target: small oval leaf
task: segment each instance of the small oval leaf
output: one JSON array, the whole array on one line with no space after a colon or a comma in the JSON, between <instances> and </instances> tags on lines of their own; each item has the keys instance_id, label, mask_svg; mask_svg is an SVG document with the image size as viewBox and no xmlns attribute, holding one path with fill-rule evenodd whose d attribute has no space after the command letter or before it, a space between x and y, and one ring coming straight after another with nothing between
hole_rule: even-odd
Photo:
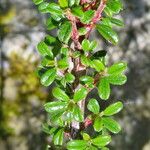
<instances>
[{"instance_id":1,"label":"small oval leaf","mask_svg":"<svg viewBox=\"0 0 150 150\"><path fill-rule=\"evenodd\" d=\"M99 104L96 99L90 99L88 105L87 106L88 110L89 110L95 114L98 114L100 109Z\"/></svg>"},{"instance_id":2,"label":"small oval leaf","mask_svg":"<svg viewBox=\"0 0 150 150\"><path fill-rule=\"evenodd\" d=\"M73 98L75 102L77 102L84 99L87 95L87 89L83 87L82 87L76 91Z\"/></svg>"},{"instance_id":3,"label":"small oval leaf","mask_svg":"<svg viewBox=\"0 0 150 150\"><path fill-rule=\"evenodd\" d=\"M115 114L121 111L123 107L123 106L122 102L117 102L107 107L103 112L105 116L110 116Z\"/></svg>"},{"instance_id":4,"label":"small oval leaf","mask_svg":"<svg viewBox=\"0 0 150 150\"><path fill-rule=\"evenodd\" d=\"M59 113L57 112L62 112L63 109L64 111L67 105L65 102L55 101L57 102L49 102L44 105L45 110L50 113L57 113L55 112Z\"/></svg>"},{"instance_id":5,"label":"small oval leaf","mask_svg":"<svg viewBox=\"0 0 150 150\"><path fill-rule=\"evenodd\" d=\"M88 144L88 142L83 140L71 140L73 141L69 141L67 144L67 149L70 150L81 150L86 149L86 148Z\"/></svg>"},{"instance_id":6,"label":"small oval leaf","mask_svg":"<svg viewBox=\"0 0 150 150\"><path fill-rule=\"evenodd\" d=\"M68 96L64 91L57 87L55 87L52 91L54 97L62 101L69 101L69 97Z\"/></svg>"},{"instance_id":7,"label":"small oval leaf","mask_svg":"<svg viewBox=\"0 0 150 150\"><path fill-rule=\"evenodd\" d=\"M92 140L92 144L98 146L98 147L102 147L108 145L109 144L111 140L111 136L107 135L101 135L93 139Z\"/></svg>"},{"instance_id":8,"label":"small oval leaf","mask_svg":"<svg viewBox=\"0 0 150 150\"><path fill-rule=\"evenodd\" d=\"M56 76L56 69L52 68L54 69L50 69L45 72L41 77L41 83L45 86L49 86L54 80Z\"/></svg>"},{"instance_id":9,"label":"small oval leaf","mask_svg":"<svg viewBox=\"0 0 150 150\"><path fill-rule=\"evenodd\" d=\"M93 126L95 131L99 132L103 129L103 125L102 118L98 116L98 118L97 116L94 122L94 125Z\"/></svg>"},{"instance_id":10,"label":"small oval leaf","mask_svg":"<svg viewBox=\"0 0 150 150\"><path fill-rule=\"evenodd\" d=\"M110 86L109 82L108 82L106 77L103 77L102 80L101 78L98 86L98 89L99 95L101 99L106 100L109 98L110 94Z\"/></svg>"},{"instance_id":11,"label":"small oval leaf","mask_svg":"<svg viewBox=\"0 0 150 150\"><path fill-rule=\"evenodd\" d=\"M105 129L106 128L110 131L115 134L121 131L121 128L119 124L114 120L110 118L106 117L102 118Z\"/></svg>"}]
</instances>

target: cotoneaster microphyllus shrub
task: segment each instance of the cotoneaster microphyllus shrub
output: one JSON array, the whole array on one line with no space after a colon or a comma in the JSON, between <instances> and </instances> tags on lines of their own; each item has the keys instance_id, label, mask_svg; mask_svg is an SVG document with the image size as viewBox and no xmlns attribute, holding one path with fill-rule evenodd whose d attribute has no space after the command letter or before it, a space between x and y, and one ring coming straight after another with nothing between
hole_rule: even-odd
<instances>
[{"instance_id":1,"label":"cotoneaster microphyllus shrub","mask_svg":"<svg viewBox=\"0 0 150 150\"><path fill-rule=\"evenodd\" d=\"M51 35L47 35L37 46L38 51L42 57L42 60L38 72L41 82L45 86L49 86L55 81L55 86L52 91L53 96L58 100L49 102L44 105L45 110L48 114L48 123L43 125L43 130L51 136L55 146L66 146L66 149L71 150L96 150L100 149L104 150L108 150L107 146L111 141L111 135L108 133L118 133L121 129L120 125L112 117L123 109L123 105L121 101L112 104L103 110L102 111L98 101L93 98L89 99L87 105L86 104L88 94L95 88L97 89L99 96L101 100L108 100L110 96L111 90L110 85L121 85L125 83L127 79L124 73L127 67L126 62L118 62L109 66L106 63L105 59L106 55L106 51L102 50L95 52L98 43L94 40L89 40L89 37L92 30L96 29L105 40L115 45L118 43L118 38L117 34L113 29L114 26L124 26L123 22L113 17L122 10L122 4L120 0L61 0L48 2L43 0L33 0L36 5L37 5L40 12L50 14L50 16L47 20L46 24L48 30L57 29L57 34L55 37ZM85 113L86 108L91 112L86 117ZM88 128L90 128L90 132L88 132Z\"/></svg>"}]
</instances>

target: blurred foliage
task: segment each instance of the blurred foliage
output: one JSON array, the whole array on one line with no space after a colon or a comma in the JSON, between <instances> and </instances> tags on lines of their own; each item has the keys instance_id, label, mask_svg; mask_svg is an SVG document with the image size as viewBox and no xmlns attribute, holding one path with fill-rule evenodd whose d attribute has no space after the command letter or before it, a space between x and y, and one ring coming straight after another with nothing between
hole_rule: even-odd
<instances>
[{"instance_id":1,"label":"blurred foliage","mask_svg":"<svg viewBox=\"0 0 150 150\"><path fill-rule=\"evenodd\" d=\"M32 55L30 55L26 58L23 57L24 55L25 54L19 55L13 51L8 59L9 65L9 66L4 73L4 86L6 89L7 91L7 88L5 84L7 79L9 79L13 80L15 84L13 88L16 88L17 90L17 95L14 97L17 99L13 100L9 100L9 97L11 96L6 96L6 98L4 94L3 100L2 111L1 113L2 117L1 117L3 121L1 122L0 127L0 137L5 137L9 135L15 133L12 131L14 130L9 127L8 123L10 123L10 119L12 116L16 116L20 115L21 109L20 111L20 106L27 104L28 101L30 97L35 95L38 99L42 101L47 99L48 94L46 91L46 89L42 88L36 75L35 69L38 64L38 62L39 60L32 61ZM8 91L5 93L9 95L9 91Z\"/></svg>"}]
</instances>

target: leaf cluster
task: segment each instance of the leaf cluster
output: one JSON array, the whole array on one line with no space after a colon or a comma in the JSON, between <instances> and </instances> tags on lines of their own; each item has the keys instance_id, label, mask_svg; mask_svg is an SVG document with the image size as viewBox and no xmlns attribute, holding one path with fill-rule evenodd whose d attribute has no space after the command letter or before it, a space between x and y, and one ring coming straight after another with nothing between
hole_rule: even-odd
<instances>
[{"instance_id":1,"label":"leaf cluster","mask_svg":"<svg viewBox=\"0 0 150 150\"><path fill-rule=\"evenodd\" d=\"M102 110L101 109L98 101L94 98L90 99L86 107L90 111L89 115L85 116L85 110L84 106L87 99L87 95L95 88L97 89L99 96L101 100L108 100L111 93L111 85L123 85L127 79L124 73L127 68L127 64L124 62L119 62L115 63L110 66L107 65L105 60L107 51L98 49L97 41L93 40L94 41L89 40L89 34L95 28L105 40L112 44L116 45L119 39L117 34L113 29L114 26L124 26L124 23L120 20L114 17L117 14L123 9L122 4L120 0L103 0L99 1L81 0L59 0L56 2L48 2L44 0L32 0L37 6L40 12L50 14L50 17L47 19L46 24L48 30L57 29L57 36L47 35L37 46L38 51L42 58L41 64L38 69L38 75L42 84L45 86L50 86L54 81L56 86L53 88L52 93L56 100L45 104L44 107L48 114L49 122L43 125L43 130L52 136L53 142L56 145L63 145L64 141L64 137L68 141L67 146L67 150L98 150L96 149L108 150L107 146L111 141L111 137L108 132L111 132L115 134L121 130L120 125L111 117L121 111L123 107L121 100L113 104ZM80 136L77 136L74 140L72 133L71 133L74 123L79 125ZM95 135L89 135L85 129L92 125ZM88 72L92 69L92 73Z\"/></svg>"}]
</instances>

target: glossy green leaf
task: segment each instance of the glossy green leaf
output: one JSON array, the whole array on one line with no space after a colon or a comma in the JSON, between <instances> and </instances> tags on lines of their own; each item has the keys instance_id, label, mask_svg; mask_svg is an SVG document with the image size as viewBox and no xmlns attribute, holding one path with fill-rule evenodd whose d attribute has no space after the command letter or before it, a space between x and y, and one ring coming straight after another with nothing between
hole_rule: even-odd
<instances>
[{"instance_id":1,"label":"glossy green leaf","mask_svg":"<svg viewBox=\"0 0 150 150\"><path fill-rule=\"evenodd\" d=\"M122 102L117 102L109 106L105 109L103 113L104 113L105 116L110 116L115 114L121 111L123 107L123 106Z\"/></svg>"},{"instance_id":2,"label":"glossy green leaf","mask_svg":"<svg viewBox=\"0 0 150 150\"><path fill-rule=\"evenodd\" d=\"M37 5L38 5L44 1L42 0L33 0L33 2Z\"/></svg>"},{"instance_id":3,"label":"glossy green leaf","mask_svg":"<svg viewBox=\"0 0 150 150\"><path fill-rule=\"evenodd\" d=\"M80 36L83 35L85 35L87 32L86 28L82 27L81 29L80 27L78 31Z\"/></svg>"},{"instance_id":4,"label":"glossy green leaf","mask_svg":"<svg viewBox=\"0 0 150 150\"><path fill-rule=\"evenodd\" d=\"M94 122L94 125L93 126L95 131L100 132L103 128L103 123L101 117L98 116L98 118L97 116Z\"/></svg>"},{"instance_id":5,"label":"glossy green leaf","mask_svg":"<svg viewBox=\"0 0 150 150\"><path fill-rule=\"evenodd\" d=\"M40 5L38 7L39 11L41 11L43 13L47 13L48 12L47 9L49 5L49 3L45 2L44 2L40 3Z\"/></svg>"},{"instance_id":6,"label":"glossy green leaf","mask_svg":"<svg viewBox=\"0 0 150 150\"><path fill-rule=\"evenodd\" d=\"M90 99L87 106L88 110L89 110L95 114L98 114L100 110L100 108L99 104L96 99L92 99L94 98Z\"/></svg>"},{"instance_id":7,"label":"glossy green leaf","mask_svg":"<svg viewBox=\"0 0 150 150\"><path fill-rule=\"evenodd\" d=\"M61 50L61 54L65 55L65 57L68 56L68 50L69 52L68 48L64 47L62 47Z\"/></svg>"},{"instance_id":8,"label":"glossy green leaf","mask_svg":"<svg viewBox=\"0 0 150 150\"><path fill-rule=\"evenodd\" d=\"M69 141L67 144L67 149L70 150L83 150L87 147L88 143L87 141L81 140L71 140L73 141Z\"/></svg>"},{"instance_id":9,"label":"glossy green leaf","mask_svg":"<svg viewBox=\"0 0 150 150\"><path fill-rule=\"evenodd\" d=\"M91 85L94 81L94 79L92 77L88 76L82 76L81 78L80 76L80 81L84 82L86 84L87 83L91 83Z\"/></svg>"},{"instance_id":10,"label":"glossy green leaf","mask_svg":"<svg viewBox=\"0 0 150 150\"><path fill-rule=\"evenodd\" d=\"M45 110L50 113L56 113L57 111L57 113L62 111L63 109L64 111L67 105L67 103L66 102L56 101L54 102L49 102L44 105Z\"/></svg>"},{"instance_id":11,"label":"glossy green leaf","mask_svg":"<svg viewBox=\"0 0 150 150\"><path fill-rule=\"evenodd\" d=\"M54 20L59 21L63 18L63 11L58 4L54 3L49 3L48 7L47 8L47 12L51 13L51 16Z\"/></svg>"},{"instance_id":12,"label":"glossy green leaf","mask_svg":"<svg viewBox=\"0 0 150 150\"><path fill-rule=\"evenodd\" d=\"M57 87L55 87L52 91L54 98L55 96L58 100L65 101L69 101L70 100L68 96L64 91Z\"/></svg>"},{"instance_id":13,"label":"glossy green leaf","mask_svg":"<svg viewBox=\"0 0 150 150\"><path fill-rule=\"evenodd\" d=\"M94 13L94 11L92 10L87 10L89 11L85 11L82 18L81 17L81 22L86 24L90 22L93 17Z\"/></svg>"},{"instance_id":14,"label":"glossy green leaf","mask_svg":"<svg viewBox=\"0 0 150 150\"><path fill-rule=\"evenodd\" d=\"M115 18L110 18L111 23L116 25L119 26L123 27L124 25L123 21L120 20Z\"/></svg>"},{"instance_id":15,"label":"glossy green leaf","mask_svg":"<svg viewBox=\"0 0 150 150\"><path fill-rule=\"evenodd\" d=\"M115 134L121 131L121 128L119 124L114 120L108 117L103 117L105 118L102 118L105 129L106 128L113 133L115 133Z\"/></svg>"},{"instance_id":16,"label":"glossy green leaf","mask_svg":"<svg viewBox=\"0 0 150 150\"><path fill-rule=\"evenodd\" d=\"M78 6L80 2L80 0L67 0L69 1L69 5L70 7L74 5Z\"/></svg>"},{"instance_id":17,"label":"glossy green leaf","mask_svg":"<svg viewBox=\"0 0 150 150\"><path fill-rule=\"evenodd\" d=\"M93 139L92 140L92 144L98 146L98 147L102 147L108 145L111 141L111 136L107 135L101 135Z\"/></svg>"},{"instance_id":18,"label":"glossy green leaf","mask_svg":"<svg viewBox=\"0 0 150 150\"><path fill-rule=\"evenodd\" d=\"M120 0L114 0L116 1L112 0L110 0L107 2L107 6L113 13L118 14L119 12L122 8L122 4Z\"/></svg>"},{"instance_id":19,"label":"glossy green leaf","mask_svg":"<svg viewBox=\"0 0 150 150\"><path fill-rule=\"evenodd\" d=\"M65 76L66 81L69 83L73 83L75 79L74 75L70 74L72 73L67 73Z\"/></svg>"},{"instance_id":20,"label":"glossy green leaf","mask_svg":"<svg viewBox=\"0 0 150 150\"><path fill-rule=\"evenodd\" d=\"M98 88L99 95L101 99L106 100L109 98L110 94L110 86L109 82L108 82L106 77L102 77L104 78L101 78L99 83Z\"/></svg>"},{"instance_id":21,"label":"glossy green leaf","mask_svg":"<svg viewBox=\"0 0 150 150\"><path fill-rule=\"evenodd\" d=\"M82 133L83 138L85 141L89 141L90 139L90 138L89 134L85 133Z\"/></svg>"},{"instance_id":22,"label":"glossy green leaf","mask_svg":"<svg viewBox=\"0 0 150 150\"><path fill-rule=\"evenodd\" d=\"M113 29L108 26L102 24L98 24L96 27L99 32L105 39L114 44L117 44L118 42L118 36L115 31L111 30Z\"/></svg>"},{"instance_id":23,"label":"glossy green leaf","mask_svg":"<svg viewBox=\"0 0 150 150\"><path fill-rule=\"evenodd\" d=\"M61 7L68 7L68 0L58 0L59 3Z\"/></svg>"},{"instance_id":24,"label":"glossy green leaf","mask_svg":"<svg viewBox=\"0 0 150 150\"><path fill-rule=\"evenodd\" d=\"M90 66L95 69L97 69L95 70L99 72L105 69L105 67L103 63L99 60L94 59L93 61L92 59Z\"/></svg>"},{"instance_id":25,"label":"glossy green leaf","mask_svg":"<svg viewBox=\"0 0 150 150\"><path fill-rule=\"evenodd\" d=\"M126 83L127 79L128 78L124 75L120 75L116 74L118 75L111 75L107 77L109 78L107 78L109 83L113 84L114 85L122 85Z\"/></svg>"},{"instance_id":26,"label":"glossy green leaf","mask_svg":"<svg viewBox=\"0 0 150 150\"><path fill-rule=\"evenodd\" d=\"M72 11L73 15L74 15L79 18L82 18L84 14L81 6L77 6L77 7L72 8Z\"/></svg>"},{"instance_id":27,"label":"glossy green leaf","mask_svg":"<svg viewBox=\"0 0 150 150\"><path fill-rule=\"evenodd\" d=\"M63 139L64 133L63 129L59 129L57 133L56 134L55 133L53 137L54 145L62 145L63 143Z\"/></svg>"},{"instance_id":28,"label":"glossy green leaf","mask_svg":"<svg viewBox=\"0 0 150 150\"><path fill-rule=\"evenodd\" d=\"M86 51L90 50L90 41L86 39L85 38L82 42L82 48L85 52Z\"/></svg>"},{"instance_id":29,"label":"glossy green leaf","mask_svg":"<svg viewBox=\"0 0 150 150\"><path fill-rule=\"evenodd\" d=\"M67 44L71 36L72 26L70 22L68 21L67 21L63 24L62 24L59 30L58 35L59 40L64 43Z\"/></svg>"},{"instance_id":30,"label":"glossy green leaf","mask_svg":"<svg viewBox=\"0 0 150 150\"><path fill-rule=\"evenodd\" d=\"M74 101L77 102L86 98L87 94L87 89L83 87L82 87L76 91L73 98Z\"/></svg>"},{"instance_id":31,"label":"glossy green leaf","mask_svg":"<svg viewBox=\"0 0 150 150\"><path fill-rule=\"evenodd\" d=\"M53 112L55 113L51 113L49 114L49 118L54 125L56 123L57 124L61 118L64 113L66 107L63 108L63 109Z\"/></svg>"},{"instance_id":32,"label":"glossy green leaf","mask_svg":"<svg viewBox=\"0 0 150 150\"><path fill-rule=\"evenodd\" d=\"M39 53L43 56L51 56L49 57L53 58L53 54L51 49L48 47L44 41L43 41L39 43L37 47Z\"/></svg>"},{"instance_id":33,"label":"glossy green leaf","mask_svg":"<svg viewBox=\"0 0 150 150\"><path fill-rule=\"evenodd\" d=\"M101 22L101 24L111 27L112 27L112 23L109 18L103 18Z\"/></svg>"},{"instance_id":34,"label":"glossy green leaf","mask_svg":"<svg viewBox=\"0 0 150 150\"><path fill-rule=\"evenodd\" d=\"M68 62L67 58L62 58L64 59L60 59L57 63L58 68L61 69L67 69L69 65Z\"/></svg>"},{"instance_id":35,"label":"glossy green leaf","mask_svg":"<svg viewBox=\"0 0 150 150\"><path fill-rule=\"evenodd\" d=\"M49 86L54 80L56 76L56 69L53 68L48 70L41 76L41 81L42 85L47 86Z\"/></svg>"},{"instance_id":36,"label":"glossy green leaf","mask_svg":"<svg viewBox=\"0 0 150 150\"><path fill-rule=\"evenodd\" d=\"M96 41L92 41L90 44L90 48L88 49L93 50L97 47L97 42Z\"/></svg>"},{"instance_id":37,"label":"glossy green leaf","mask_svg":"<svg viewBox=\"0 0 150 150\"><path fill-rule=\"evenodd\" d=\"M127 68L127 64L123 62L118 62L120 63L116 63L112 65L112 66L108 68L108 73L111 74L119 74L126 70Z\"/></svg>"},{"instance_id":38,"label":"glossy green leaf","mask_svg":"<svg viewBox=\"0 0 150 150\"><path fill-rule=\"evenodd\" d=\"M89 66L91 64L91 60L87 57L84 55L82 55L81 58L81 63L86 66Z\"/></svg>"},{"instance_id":39,"label":"glossy green leaf","mask_svg":"<svg viewBox=\"0 0 150 150\"><path fill-rule=\"evenodd\" d=\"M73 115L74 119L79 122L82 122L84 118L83 116L83 112L80 110L79 106L74 105L76 106L74 106Z\"/></svg>"}]
</instances>

